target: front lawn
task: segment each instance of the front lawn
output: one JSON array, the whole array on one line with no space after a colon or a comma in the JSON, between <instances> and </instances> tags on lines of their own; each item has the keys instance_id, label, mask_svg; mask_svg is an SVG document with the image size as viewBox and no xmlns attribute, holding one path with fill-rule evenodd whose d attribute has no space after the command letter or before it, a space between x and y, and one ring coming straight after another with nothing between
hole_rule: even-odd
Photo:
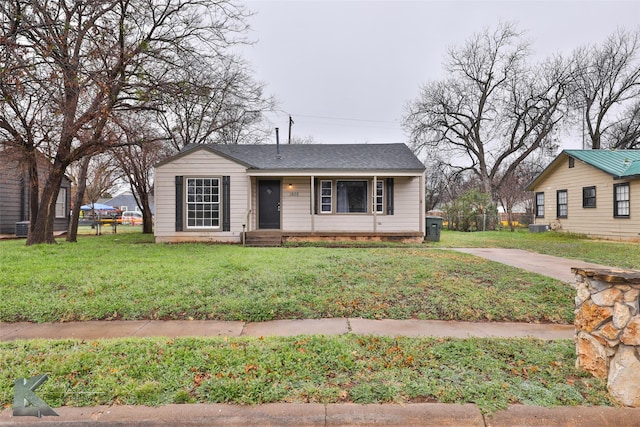
<instances>
[{"instance_id":1,"label":"front lawn","mask_svg":"<svg viewBox=\"0 0 640 427\"><path fill-rule=\"evenodd\" d=\"M315 336L248 338L160 338L83 341L71 340L46 341L38 340L0 343L0 405L10 407L13 397L14 379L47 373L50 379L38 389L38 395L52 406L137 405L158 405L172 403L221 403L254 404L270 402L371 403L439 402L446 403L476 403L483 412L492 412L512 404L548 406L569 405L612 405L604 382L575 369L574 343L570 339L552 342L529 339L471 339L387 338L347 334L340 336Z\"/></svg>"},{"instance_id":2,"label":"front lawn","mask_svg":"<svg viewBox=\"0 0 640 427\"><path fill-rule=\"evenodd\" d=\"M360 248L251 248L234 245L179 244L154 244L152 236L137 233L80 237L77 244L38 245L26 247L23 241L0 241L0 320L36 322L111 319L209 319L259 321L275 319L343 317L385 318L404 319L410 318L477 321L482 320L569 323L573 322L574 296L571 287L559 281L465 254L449 251L428 249L431 245L420 247Z\"/></svg>"}]
</instances>

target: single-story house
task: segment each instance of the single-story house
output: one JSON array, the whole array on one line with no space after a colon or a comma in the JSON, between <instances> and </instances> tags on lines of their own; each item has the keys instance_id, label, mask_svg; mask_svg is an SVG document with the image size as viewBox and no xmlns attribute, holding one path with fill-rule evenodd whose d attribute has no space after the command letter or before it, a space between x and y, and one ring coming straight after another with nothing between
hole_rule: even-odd
<instances>
[{"instance_id":1,"label":"single-story house","mask_svg":"<svg viewBox=\"0 0 640 427\"><path fill-rule=\"evenodd\" d=\"M535 192L535 224L547 224L551 228L556 230L584 234L597 237L633 240L640 238L640 150L563 150L545 170L528 185L527 190Z\"/></svg>"},{"instance_id":2,"label":"single-story house","mask_svg":"<svg viewBox=\"0 0 640 427\"><path fill-rule=\"evenodd\" d=\"M424 165L405 144L330 144L268 145L231 145L199 144L185 147L181 152L157 165L155 171L155 237L157 242L203 241L208 242L258 242L262 239L274 238L277 242L295 240L337 240L348 239L422 241L424 234Z\"/></svg>"},{"instance_id":3,"label":"single-story house","mask_svg":"<svg viewBox=\"0 0 640 427\"><path fill-rule=\"evenodd\" d=\"M21 150L11 147L0 147L0 234L11 234L25 237L28 230L28 223L30 215L30 197L29 174ZM71 193L71 181L66 175L63 179L56 203L53 228L54 232L60 232L68 230L70 215ZM49 161L40 153L37 157L37 162L40 184L42 186L48 170L51 166Z\"/></svg>"}]
</instances>

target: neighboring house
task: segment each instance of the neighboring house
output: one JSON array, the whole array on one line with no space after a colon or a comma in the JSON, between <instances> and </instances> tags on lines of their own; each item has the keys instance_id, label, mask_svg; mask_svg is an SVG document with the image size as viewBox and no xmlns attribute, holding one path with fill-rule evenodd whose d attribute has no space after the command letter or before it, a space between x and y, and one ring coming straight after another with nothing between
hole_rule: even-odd
<instances>
[{"instance_id":1,"label":"neighboring house","mask_svg":"<svg viewBox=\"0 0 640 427\"><path fill-rule=\"evenodd\" d=\"M176 155L157 165L155 172L155 234L157 242L198 241L239 242L267 234L275 235L278 240L359 239L421 241L424 235L424 166L404 144L355 144L346 145L302 144L293 145L190 145Z\"/></svg>"},{"instance_id":2,"label":"neighboring house","mask_svg":"<svg viewBox=\"0 0 640 427\"><path fill-rule=\"evenodd\" d=\"M97 202L114 207L122 211L141 211L141 209L138 205L133 195L129 192L124 192L110 199L102 199ZM153 216L155 213L155 208L154 204L153 197L150 197L150 209Z\"/></svg>"},{"instance_id":3,"label":"neighboring house","mask_svg":"<svg viewBox=\"0 0 640 427\"><path fill-rule=\"evenodd\" d=\"M25 237L28 229L23 222L29 221L30 209L30 198L29 175L20 151L14 148L0 147L0 234L18 234ZM68 230L71 198L71 181L65 176L63 178L55 209L54 232L59 232ZM39 172L40 186L44 185L44 178L50 165L48 160L41 154L37 159ZM22 223L19 227L15 224Z\"/></svg>"},{"instance_id":4,"label":"neighboring house","mask_svg":"<svg viewBox=\"0 0 640 427\"><path fill-rule=\"evenodd\" d=\"M535 224L547 224L553 229L607 238L640 239L640 150L564 150L526 189L535 192Z\"/></svg>"}]
</instances>

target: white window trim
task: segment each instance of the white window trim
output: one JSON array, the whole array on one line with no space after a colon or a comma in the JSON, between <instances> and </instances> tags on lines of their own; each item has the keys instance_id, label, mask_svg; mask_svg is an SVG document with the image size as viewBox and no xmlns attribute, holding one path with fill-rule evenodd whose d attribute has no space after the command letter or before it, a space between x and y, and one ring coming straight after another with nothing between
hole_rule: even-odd
<instances>
[{"instance_id":1,"label":"white window trim","mask_svg":"<svg viewBox=\"0 0 640 427\"><path fill-rule=\"evenodd\" d=\"M222 220L221 216L222 212L222 177L218 176L197 176L193 177L185 177L185 182L184 199L185 204L184 213L184 221L186 229L193 230L197 229L204 230L202 229L211 230L217 230L222 228ZM190 211L189 206L191 204L196 204L199 202L189 202L189 181L201 179L217 180L218 193L217 194L217 203L218 207L217 212L218 213L217 220L217 225L207 226L209 225L189 225L189 215ZM207 202L211 204L216 202Z\"/></svg>"},{"instance_id":2,"label":"white window trim","mask_svg":"<svg viewBox=\"0 0 640 427\"><path fill-rule=\"evenodd\" d=\"M535 214L536 218L544 218L545 214L545 193L543 192L536 192L535 195L535 210L536 210ZM540 197L542 202L543 203L538 203L540 202Z\"/></svg>"},{"instance_id":3,"label":"white window trim","mask_svg":"<svg viewBox=\"0 0 640 427\"><path fill-rule=\"evenodd\" d=\"M67 194L67 188L60 188L56 201L55 210L55 218L66 218L67 206L66 208L67 202L66 204Z\"/></svg>"},{"instance_id":4,"label":"white window trim","mask_svg":"<svg viewBox=\"0 0 640 427\"><path fill-rule=\"evenodd\" d=\"M372 194L372 198L373 204L372 211L378 214L384 214L385 210L385 180L377 180L373 187L376 194ZM380 209L377 209L379 205ZM380 188L377 186L380 185ZM377 191L380 190L380 193Z\"/></svg>"},{"instance_id":5,"label":"white window trim","mask_svg":"<svg viewBox=\"0 0 640 427\"><path fill-rule=\"evenodd\" d=\"M630 199L631 197L630 184L627 182L614 185L614 218L630 218L631 208ZM618 199L618 189L624 188L626 199ZM621 202L626 202L623 210L627 213L621 214L620 211L620 206Z\"/></svg>"},{"instance_id":6,"label":"white window trim","mask_svg":"<svg viewBox=\"0 0 640 427\"><path fill-rule=\"evenodd\" d=\"M319 210L321 214L333 214L333 180L320 180L320 196L319 200L320 208ZM323 184L329 183L329 196L323 196ZM328 210L324 210L325 206L328 206L322 201L323 197L327 197L329 198Z\"/></svg>"}]
</instances>

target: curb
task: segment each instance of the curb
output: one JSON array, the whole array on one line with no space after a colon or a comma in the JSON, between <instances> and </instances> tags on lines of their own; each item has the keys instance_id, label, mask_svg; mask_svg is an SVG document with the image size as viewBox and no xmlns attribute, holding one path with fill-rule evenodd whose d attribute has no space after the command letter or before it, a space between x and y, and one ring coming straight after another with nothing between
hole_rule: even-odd
<instances>
[{"instance_id":1,"label":"curb","mask_svg":"<svg viewBox=\"0 0 640 427\"><path fill-rule=\"evenodd\" d=\"M580 427L590 425L618 427L640 427L640 408L584 407L560 407L550 408L515 405L489 416L484 416L474 404L417 403L404 405L392 404L319 404L275 403L262 405L248 406L220 404L201 404L169 405L157 407L135 406L63 407L55 408L60 417L13 417L11 409L0 411L0 426L36 425L50 427L63 425L80 426L108 425L113 426L233 426L243 427L255 425L266 426L368 426L375 425L400 426L511 427L539 426L560 427Z\"/></svg>"}]
</instances>

